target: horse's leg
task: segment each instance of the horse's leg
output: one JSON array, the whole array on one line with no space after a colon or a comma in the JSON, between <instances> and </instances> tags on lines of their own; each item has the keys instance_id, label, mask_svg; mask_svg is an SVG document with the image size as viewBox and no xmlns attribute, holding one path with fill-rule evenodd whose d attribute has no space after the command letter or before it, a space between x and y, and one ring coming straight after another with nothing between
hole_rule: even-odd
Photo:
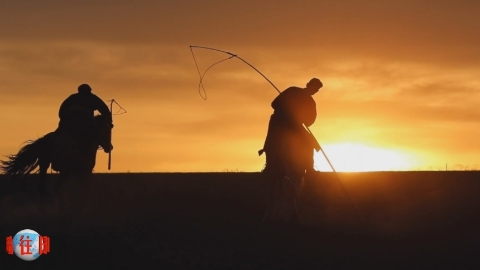
<instances>
[{"instance_id":1,"label":"horse's leg","mask_svg":"<svg viewBox=\"0 0 480 270\"><path fill-rule=\"evenodd\" d=\"M285 157L284 161L285 175L287 175L284 180L283 185L283 194L285 214L285 222L290 223L297 224L299 217L297 202L297 198L299 195L302 187L303 181L303 175L302 171L298 169L299 167L293 151L292 155Z\"/></svg>"},{"instance_id":2,"label":"horse's leg","mask_svg":"<svg viewBox=\"0 0 480 270\"><path fill-rule=\"evenodd\" d=\"M49 198L48 197L49 195L47 189L47 172L49 165L49 164L41 161L39 165L40 165L39 174L39 179L38 192L40 208L44 216L47 212L48 207L47 204Z\"/></svg>"},{"instance_id":3,"label":"horse's leg","mask_svg":"<svg viewBox=\"0 0 480 270\"><path fill-rule=\"evenodd\" d=\"M276 181L275 176L270 173L266 173L265 175L268 185L268 197L267 208L264 215L263 220L264 221L270 220L273 218L273 214L275 210L276 206L275 204L277 200Z\"/></svg>"},{"instance_id":4,"label":"horse's leg","mask_svg":"<svg viewBox=\"0 0 480 270\"><path fill-rule=\"evenodd\" d=\"M292 192L291 181L292 181L290 177L285 176L281 181L279 191L279 198L278 203L280 207L278 210L278 214L280 218L283 222L288 222L290 218L291 214L292 198L291 190Z\"/></svg>"},{"instance_id":5,"label":"horse's leg","mask_svg":"<svg viewBox=\"0 0 480 270\"><path fill-rule=\"evenodd\" d=\"M282 164L282 157L281 153L282 149L277 149L272 152L267 151L266 154L267 164L265 174L269 182L269 204L268 204L264 219L265 220L275 221L281 219L281 214L283 206L284 199L283 198L283 194L284 170Z\"/></svg>"},{"instance_id":6,"label":"horse's leg","mask_svg":"<svg viewBox=\"0 0 480 270\"><path fill-rule=\"evenodd\" d=\"M65 174L62 177L63 187L61 193L61 209L62 217L65 229L66 230L71 230L76 225L80 225L79 222L83 220L85 216L85 207L84 203L88 196L89 182L92 175L91 173L79 172L75 172L77 173Z\"/></svg>"},{"instance_id":7,"label":"horse's leg","mask_svg":"<svg viewBox=\"0 0 480 270\"><path fill-rule=\"evenodd\" d=\"M276 216L279 220L284 221L288 218L288 188L289 178L285 176L283 176L278 178L277 183L277 198L275 206L275 212Z\"/></svg>"},{"instance_id":8,"label":"horse's leg","mask_svg":"<svg viewBox=\"0 0 480 270\"><path fill-rule=\"evenodd\" d=\"M64 172L60 171L59 176L59 180L58 178L60 189L59 187L58 196L58 205L59 203L58 211L59 209L58 214L60 229L63 233L67 233L68 230L70 226L70 222L69 207L68 202L69 204L68 195L66 189L68 183L66 183L69 179L68 180L68 175Z\"/></svg>"},{"instance_id":9,"label":"horse's leg","mask_svg":"<svg viewBox=\"0 0 480 270\"><path fill-rule=\"evenodd\" d=\"M264 216L263 220L276 220L286 222L292 222L296 223L299 217L297 202L303 179L294 174L290 177L285 176L279 173L269 175L270 185L270 192L269 205L267 206L267 210Z\"/></svg>"},{"instance_id":10,"label":"horse's leg","mask_svg":"<svg viewBox=\"0 0 480 270\"><path fill-rule=\"evenodd\" d=\"M76 205L77 205L79 221L87 223L86 221L88 220L89 216L89 210L93 202L90 195L93 176L93 174L90 169L90 171L82 175L80 184L81 186L78 193Z\"/></svg>"},{"instance_id":11,"label":"horse's leg","mask_svg":"<svg viewBox=\"0 0 480 270\"><path fill-rule=\"evenodd\" d=\"M264 220L277 221L281 218L284 199L283 201L282 178L280 174L270 174L270 191L269 204L266 211Z\"/></svg>"},{"instance_id":12,"label":"horse's leg","mask_svg":"<svg viewBox=\"0 0 480 270\"><path fill-rule=\"evenodd\" d=\"M279 219L281 215L282 205L283 201L283 192L282 188L283 180L283 174L276 168L272 168L266 175L269 182L269 199L266 212L265 211L264 220L274 221Z\"/></svg>"},{"instance_id":13,"label":"horse's leg","mask_svg":"<svg viewBox=\"0 0 480 270\"><path fill-rule=\"evenodd\" d=\"M301 189L303 180L302 176L298 175L294 177L294 182L292 182L291 188L289 192L289 201L291 208L291 212L290 220L289 220L293 225L297 225L299 221L299 217L298 204L297 204Z\"/></svg>"},{"instance_id":14,"label":"horse's leg","mask_svg":"<svg viewBox=\"0 0 480 270\"><path fill-rule=\"evenodd\" d=\"M278 158L277 163L275 190L276 197L274 213L276 218L283 223L288 220L289 209L289 192L290 188L289 167L289 156L284 154L288 143L286 142L279 151L281 153Z\"/></svg>"},{"instance_id":15,"label":"horse's leg","mask_svg":"<svg viewBox=\"0 0 480 270\"><path fill-rule=\"evenodd\" d=\"M72 205L76 214L80 221L86 219L89 206L93 203L89 195L91 188L93 174L93 170L95 166L96 162L96 157L98 149L98 145L94 148L91 148L82 159L84 161L79 164L81 166L78 173L75 191L73 191L75 196L71 196L72 200Z\"/></svg>"},{"instance_id":16,"label":"horse's leg","mask_svg":"<svg viewBox=\"0 0 480 270\"><path fill-rule=\"evenodd\" d=\"M266 180L267 188L267 206L263 216L262 221L266 221L268 219L268 215L271 207L272 197L272 193L271 180L268 173L268 169L266 166L262 172L261 172L264 179L265 182Z\"/></svg>"},{"instance_id":17,"label":"horse's leg","mask_svg":"<svg viewBox=\"0 0 480 270\"><path fill-rule=\"evenodd\" d=\"M292 193L291 195L292 189L292 180L289 176L285 176L282 179L280 195L281 193L281 207L282 205L281 211L282 219L284 222L288 222L291 214L292 200Z\"/></svg>"},{"instance_id":18,"label":"horse's leg","mask_svg":"<svg viewBox=\"0 0 480 270\"><path fill-rule=\"evenodd\" d=\"M22 177L17 178L19 179L14 179L15 182L14 187L14 201L16 205L22 205L25 203L27 188L27 183L25 178L27 178L24 176Z\"/></svg>"},{"instance_id":19,"label":"horse's leg","mask_svg":"<svg viewBox=\"0 0 480 270\"><path fill-rule=\"evenodd\" d=\"M72 240L71 236L72 234L72 225L73 221L71 217L69 202L69 195L67 191L69 178L70 175L64 171L60 171L58 177L58 188L59 186L58 195L58 214L57 221L58 229L57 229L61 236L59 240L58 246L61 247L59 251L61 257L68 256L69 253L68 250Z\"/></svg>"},{"instance_id":20,"label":"horse's leg","mask_svg":"<svg viewBox=\"0 0 480 270\"><path fill-rule=\"evenodd\" d=\"M299 221L300 217L298 206L298 199L300 196L303 189L304 184L305 170L298 171L298 170L292 173L291 181L290 181L288 186L287 193L288 198L287 198L290 210L289 214L289 220L293 225L297 225Z\"/></svg>"}]
</instances>

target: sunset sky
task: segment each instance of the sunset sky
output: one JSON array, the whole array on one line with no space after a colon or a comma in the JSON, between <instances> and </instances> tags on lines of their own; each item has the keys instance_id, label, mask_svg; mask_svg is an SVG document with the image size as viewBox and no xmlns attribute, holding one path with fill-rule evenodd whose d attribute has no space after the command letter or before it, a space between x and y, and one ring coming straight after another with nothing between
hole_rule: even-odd
<instances>
[{"instance_id":1,"label":"sunset sky","mask_svg":"<svg viewBox=\"0 0 480 270\"><path fill-rule=\"evenodd\" d=\"M237 58L215 65L203 78L208 100L203 100L198 91L199 76L188 45L207 46L235 53L259 69L281 90L291 86L304 86L311 77L319 77L325 85L314 97L317 103L318 117L311 129L337 171L370 170L446 169L480 168L480 1L427 1L419 0L389 1L261 1L257 0L227 1L185 1L43 0L0 1L0 155L16 154L23 142L43 135L57 128L59 105L83 83L91 84L94 93L106 100L114 98L128 113L114 116L112 172L141 172L260 171L266 159L256 153L263 145L272 108L270 104L278 93L264 78ZM201 49L194 49L196 59L202 72L212 64L229 55ZM97 158L96 172L107 172L107 155L100 151ZM318 170L330 170L322 154L316 153Z\"/></svg>"}]
</instances>

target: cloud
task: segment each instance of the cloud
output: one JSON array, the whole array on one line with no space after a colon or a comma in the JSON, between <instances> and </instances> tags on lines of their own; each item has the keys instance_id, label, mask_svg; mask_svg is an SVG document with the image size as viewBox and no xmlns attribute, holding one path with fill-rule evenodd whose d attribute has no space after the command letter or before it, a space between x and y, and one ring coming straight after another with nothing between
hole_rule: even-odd
<instances>
[{"instance_id":1,"label":"cloud","mask_svg":"<svg viewBox=\"0 0 480 270\"><path fill-rule=\"evenodd\" d=\"M477 63L480 59L479 39L474 26L479 24L479 3L470 0L452 4L447 1L437 2L433 5L424 1L370 2L336 1L271 2L263 1L179 1L175 2L141 1L86 1L82 2L50 0L27 5L20 1L2 3L0 55L0 95L4 104L0 110L0 122L7 122L14 110L18 119L28 119L37 112L35 126L18 128L17 136L28 139L34 131L40 133L56 127L57 109L63 98L74 92L79 84L87 81L103 99L115 98L129 113L117 118L115 138L123 163L129 165L131 158L149 157L138 168L178 168L198 162L225 162L214 166L230 167L225 159L254 166L259 161L251 156L263 142L271 110L270 103L278 93L268 82L243 62L234 58L212 67L204 79L208 100L202 100L198 92L199 77L188 45L210 46L235 53L256 67L281 90L293 85L302 86L312 77L319 77L326 86L315 96L318 106L319 118L312 129L322 142L356 141L421 150L429 149L430 153L469 153L478 150L476 122L479 116L477 91L479 86ZM200 49L193 49L201 72L228 55Z\"/></svg>"},{"instance_id":2,"label":"cloud","mask_svg":"<svg viewBox=\"0 0 480 270\"><path fill-rule=\"evenodd\" d=\"M6 26L0 33L3 40L67 40L132 44L160 44L174 46L183 46L192 44L221 47L236 51L248 49L265 51L272 50L294 53L329 51L337 59L364 59L373 58L386 60L427 62L446 65L474 65L480 59L480 53L476 45L479 41L474 25L478 25L480 19L477 15L480 10L480 4L475 1L452 2L445 0L433 4L423 1L371 1L367 2L349 1L311 1L274 3L266 1L177 1L173 2L137 1L133 4L126 1L86 2L81 5L72 1L60 1L56 0L28 6L14 3L4 4L5 15L0 18L0 24Z\"/></svg>"}]
</instances>

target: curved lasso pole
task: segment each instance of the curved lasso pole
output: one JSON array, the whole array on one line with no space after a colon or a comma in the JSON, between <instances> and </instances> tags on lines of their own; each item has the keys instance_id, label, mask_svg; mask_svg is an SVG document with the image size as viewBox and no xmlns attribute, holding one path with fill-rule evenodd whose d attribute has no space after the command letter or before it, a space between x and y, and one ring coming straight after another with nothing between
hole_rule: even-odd
<instances>
[{"instance_id":1,"label":"curved lasso pole","mask_svg":"<svg viewBox=\"0 0 480 270\"><path fill-rule=\"evenodd\" d=\"M111 130L110 133L110 147L108 155L108 170L111 170L111 164L112 148L111 150L112 132L114 130ZM112 99L110 103L110 112L113 118L113 105L114 99Z\"/></svg>"},{"instance_id":2,"label":"curved lasso pole","mask_svg":"<svg viewBox=\"0 0 480 270\"><path fill-rule=\"evenodd\" d=\"M190 45L190 48L200 48L205 49L212 50L228 54L233 57L235 57L244 62L244 63L248 65L256 71L264 78L276 89L278 93L282 93L281 92L267 77L252 65L237 55L229 52L217 49L207 47Z\"/></svg>"},{"instance_id":3,"label":"curved lasso pole","mask_svg":"<svg viewBox=\"0 0 480 270\"><path fill-rule=\"evenodd\" d=\"M110 104L110 110L111 118L113 121L113 115L118 115L123 114L128 112L114 99L110 99L112 100L109 100ZM113 147L112 146L112 141L113 125L110 134L110 150L108 154L108 170L111 170L111 160ZM113 111L113 103L114 103L124 112L119 114L114 114Z\"/></svg>"},{"instance_id":4,"label":"curved lasso pole","mask_svg":"<svg viewBox=\"0 0 480 270\"><path fill-rule=\"evenodd\" d=\"M234 57L242 61L246 64L252 68L270 83L279 94L281 94L281 92L265 75L252 65L242 58L235 54L223 50L207 47L202 46L190 45L190 48L196 64L197 65L197 69L201 78L200 84L203 86L202 82L203 76L201 75L193 53L193 48L197 48L210 50L219 52L227 54L232 57L224 60L227 60ZM313 134L308 127L304 125L304 126L314 140L316 144L315 150L318 152L320 150L324 156L330 166L341 186L346 195L349 199L352 205L354 205L359 216L363 223L365 224L366 222L359 209L357 204L353 200L344 186L341 181L336 171L325 153L316 139ZM219 62L215 63L216 64Z\"/></svg>"}]
</instances>

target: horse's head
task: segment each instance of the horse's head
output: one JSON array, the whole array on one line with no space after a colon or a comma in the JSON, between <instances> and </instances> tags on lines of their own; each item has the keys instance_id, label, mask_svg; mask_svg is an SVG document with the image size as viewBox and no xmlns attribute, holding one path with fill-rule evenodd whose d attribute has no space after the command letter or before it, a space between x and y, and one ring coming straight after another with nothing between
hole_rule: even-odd
<instances>
[{"instance_id":1,"label":"horse's head","mask_svg":"<svg viewBox=\"0 0 480 270\"><path fill-rule=\"evenodd\" d=\"M108 122L106 117L101 115L98 115L94 117L94 122L97 136L98 144L101 146L105 153L109 153L113 149L113 145L111 143L111 134L113 126Z\"/></svg>"}]
</instances>

